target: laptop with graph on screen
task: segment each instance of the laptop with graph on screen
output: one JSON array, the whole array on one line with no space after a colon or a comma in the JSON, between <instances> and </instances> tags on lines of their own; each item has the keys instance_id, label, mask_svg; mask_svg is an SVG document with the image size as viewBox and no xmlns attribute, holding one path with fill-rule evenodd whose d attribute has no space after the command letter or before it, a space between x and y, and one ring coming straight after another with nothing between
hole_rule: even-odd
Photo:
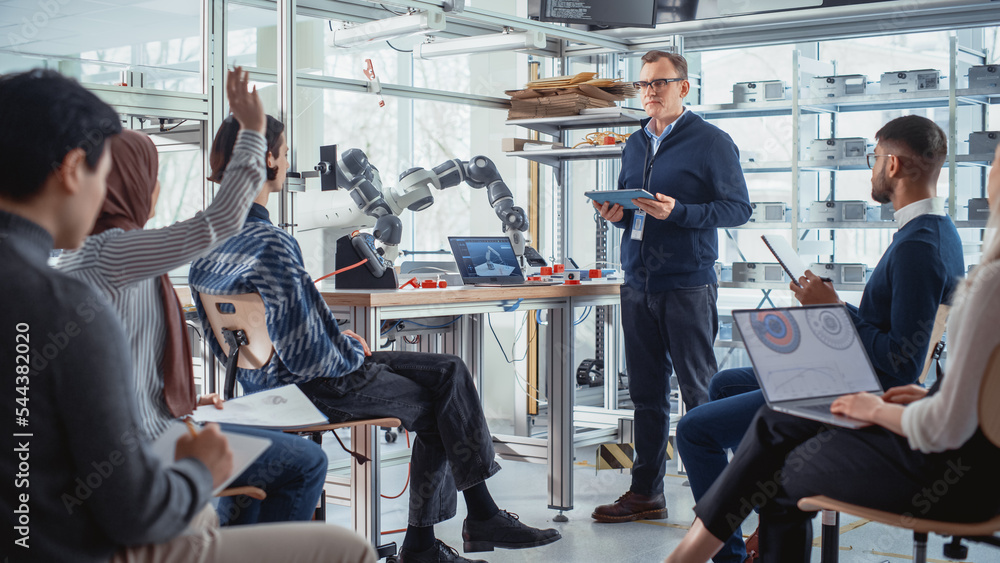
<instances>
[{"instance_id":1,"label":"laptop with graph on screen","mask_svg":"<svg viewBox=\"0 0 1000 563\"><path fill-rule=\"evenodd\" d=\"M768 405L773 410L840 426L859 428L869 424L829 412L831 403L842 395L863 392L882 395L882 388L846 308L842 304L769 309L733 310L734 322L742 338Z\"/></svg>"}]
</instances>

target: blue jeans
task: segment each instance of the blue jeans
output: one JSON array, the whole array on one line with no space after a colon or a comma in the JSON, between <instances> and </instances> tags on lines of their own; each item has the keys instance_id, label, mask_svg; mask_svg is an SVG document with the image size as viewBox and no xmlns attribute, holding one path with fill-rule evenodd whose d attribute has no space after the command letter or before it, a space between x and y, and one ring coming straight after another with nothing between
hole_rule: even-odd
<instances>
[{"instance_id":1,"label":"blue jeans","mask_svg":"<svg viewBox=\"0 0 1000 563\"><path fill-rule=\"evenodd\" d=\"M311 520L323 489L328 466L327 456L319 446L309 439L276 431L236 425L222 424L224 431L270 439L273 443L263 454L229 485L230 487L251 486L263 489L267 494L266 500L261 501L242 496L220 498L217 510L221 525L240 525L272 522L305 521Z\"/></svg>"},{"instance_id":2,"label":"blue jeans","mask_svg":"<svg viewBox=\"0 0 1000 563\"><path fill-rule=\"evenodd\" d=\"M668 440L670 407L670 374L675 371L683 400L688 410L708 401L707 387L709 379L718 370L713 345L718 328L717 285L713 284L691 288L681 288L665 292L649 293L625 285L621 286L621 313L630 396L634 406L636 461L633 468L631 490L637 494L654 495L662 493Z\"/></svg>"},{"instance_id":3,"label":"blue jeans","mask_svg":"<svg viewBox=\"0 0 1000 563\"><path fill-rule=\"evenodd\" d=\"M765 401L752 368L737 368L721 371L713 377L709 385L709 394L711 401L687 412L678 424L676 440L678 452L685 464L692 493L697 504L728 465L727 450L735 450L746 433L755 415ZM742 563L747 555L741 529L737 528L725 542L722 548L713 558L713 563Z\"/></svg>"},{"instance_id":4,"label":"blue jeans","mask_svg":"<svg viewBox=\"0 0 1000 563\"><path fill-rule=\"evenodd\" d=\"M301 389L332 422L378 417L394 417L400 419L405 428L416 433L412 448L410 472L409 524L413 526L430 526L451 518L456 514L458 492L483 482L498 471L492 440L470 372L462 360L453 355L406 352L374 352L359 370L340 378L322 378L299 384Z\"/></svg>"}]
</instances>

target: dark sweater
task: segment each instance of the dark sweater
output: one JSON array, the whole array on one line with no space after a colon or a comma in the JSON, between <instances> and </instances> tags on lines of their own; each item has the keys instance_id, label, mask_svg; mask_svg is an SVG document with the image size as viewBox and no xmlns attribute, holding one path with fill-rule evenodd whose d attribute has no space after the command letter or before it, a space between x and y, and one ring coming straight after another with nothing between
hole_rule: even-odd
<instances>
[{"instance_id":1,"label":"dark sweater","mask_svg":"<svg viewBox=\"0 0 1000 563\"><path fill-rule=\"evenodd\" d=\"M870 277L858 308L848 306L869 357L884 388L915 383L923 365L937 309L941 303L949 303L958 281L964 274L963 247L955 226L947 216L921 215L909 221L898 231Z\"/></svg>"},{"instance_id":2,"label":"dark sweater","mask_svg":"<svg viewBox=\"0 0 1000 563\"><path fill-rule=\"evenodd\" d=\"M4 520L0 561L37 561L108 562L118 546L158 543L178 535L210 498L212 478L202 462L186 458L166 470L137 437L139 426L127 343L113 309L88 286L50 268L46 263L54 242L48 232L21 217L0 211L0 293L4 318L0 326L0 366L5 384L0 389L0 413L5 425L0 435L0 507ZM17 366L25 366L18 344L26 344L31 369L24 379L19 379ZM19 426L18 418L25 418L27 425Z\"/></svg>"},{"instance_id":3,"label":"dark sweater","mask_svg":"<svg viewBox=\"0 0 1000 563\"><path fill-rule=\"evenodd\" d=\"M652 193L662 193L676 199L676 205L668 218L660 220L647 216L642 241L631 240L633 211L626 210L623 220L614 224L624 229L621 245L622 267L625 273L625 284L650 293L717 283L714 264L718 257L718 228L739 226L745 223L752 213L745 181L739 161L739 152L729 135L688 110L675 123L673 129L660 145L655 155L651 155L651 141L641 129L630 136L623 151L618 189L642 188ZM645 128L649 118L640 123Z\"/></svg>"}]
</instances>

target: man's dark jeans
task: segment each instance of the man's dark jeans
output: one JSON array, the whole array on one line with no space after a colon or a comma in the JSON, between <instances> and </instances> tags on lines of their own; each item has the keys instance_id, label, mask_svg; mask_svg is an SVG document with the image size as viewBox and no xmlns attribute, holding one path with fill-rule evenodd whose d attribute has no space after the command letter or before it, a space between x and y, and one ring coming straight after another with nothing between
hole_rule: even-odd
<instances>
[{"instance_id":1,"label":"man's dark jeans","mask_svg":"<svg viewBox=\"0 0 1000 563\"><path fill-rule=\"evenodd\" d=\"M718 329L717 284L690 288L681 288L665 292L649 293L624 285L621 289L621 311L630 394L634 407L636 461L633 470L631 491L644 495L655 495L663 492L663 478L665 473L670 411L670 374L675 371L683 400L688 410L708 401L708 381L718 371L713 345Z\"/></svg>"},{"instance_id":2,"label":"man's dark jeans","mask_svg":"<svg viewBox=\"0 0 1000 563\"><path fill-rule=\"evenodd\" d=\"M491 437L469 369L460 358L450 355L407 352L374 352L359 370L341 378L323 378L300 384L301 389L332 422L379 417L398 417L406 428L417 433L411 450L409 524L415 526L430 526L451 518L456 514L457 492L482 482L500 469L496 461Z\"/></svg>"}]
</instances>

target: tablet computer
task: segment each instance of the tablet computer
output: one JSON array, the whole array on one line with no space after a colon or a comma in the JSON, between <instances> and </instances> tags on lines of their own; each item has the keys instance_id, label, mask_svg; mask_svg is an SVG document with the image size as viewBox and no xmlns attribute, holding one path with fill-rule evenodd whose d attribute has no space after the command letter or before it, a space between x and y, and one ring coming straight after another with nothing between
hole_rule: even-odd
<instances>
[{"instance_id":1,"label":"tablet computer","mask_svg":"<svg viewBox=\"0 0 1000 563\"><path fill-rule=\"evenodd\" d=\"M614 204L619 204L626 209L637 209L637 206L630 201L633 199L640 199L642 198L656 200L655 196L646 190L640 189L619 189L615 190L586 191L584 195L600 204L607 202Z\"/></svg>"}]
</instances>

